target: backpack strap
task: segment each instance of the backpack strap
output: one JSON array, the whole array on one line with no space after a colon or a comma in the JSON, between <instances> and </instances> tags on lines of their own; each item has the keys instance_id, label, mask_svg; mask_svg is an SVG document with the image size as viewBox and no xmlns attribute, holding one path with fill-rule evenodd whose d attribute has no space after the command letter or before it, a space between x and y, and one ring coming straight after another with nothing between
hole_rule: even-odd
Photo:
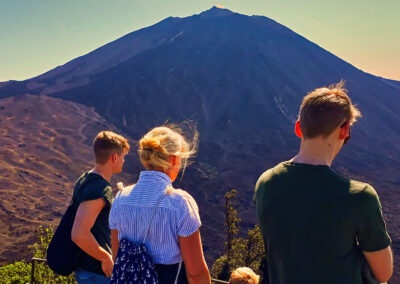
<instances>
[{"instance_id":1,"label":"backpack strap","mask_svg":"<svg viewBox=\"0 0 400 284\"><path fill-rule=\"evenodd\" d=\"M163 193L158 200L155 207L151 218L145 234L144 238L142 242L144 245L146 238L147 240L148 232L149 234L150 227L154 218L158 208L161 202L166 195Z\"/></svg>"},{"instance_id":2,"label":"backpack strap","mask_svg":"<svg viewBox=\"0 0 400 284\"><path fill-rule=\"evenodd\" d=\"M174 283L175 284L179 283L178 282L179 275L181 270L182 264L182 260L179 264L176 277Z\"/></svg>"}]
</instances>

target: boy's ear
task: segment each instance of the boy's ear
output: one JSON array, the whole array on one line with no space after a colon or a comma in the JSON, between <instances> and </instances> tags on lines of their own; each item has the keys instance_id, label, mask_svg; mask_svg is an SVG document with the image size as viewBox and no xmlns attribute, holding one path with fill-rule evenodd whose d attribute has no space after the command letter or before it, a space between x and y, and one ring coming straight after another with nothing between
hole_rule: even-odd
<instances>
[{"instance_id":1,"label":"boy's ear","mask_svg":"<svg viewBox=\"0 0 400 284\"><path fill-rule=\"evenodd\" d=\"M300 122L298 119L295 124L295 132L298 137L301 138L303 137L302 132L300 126Z\"/></svg>"}]
</instances>

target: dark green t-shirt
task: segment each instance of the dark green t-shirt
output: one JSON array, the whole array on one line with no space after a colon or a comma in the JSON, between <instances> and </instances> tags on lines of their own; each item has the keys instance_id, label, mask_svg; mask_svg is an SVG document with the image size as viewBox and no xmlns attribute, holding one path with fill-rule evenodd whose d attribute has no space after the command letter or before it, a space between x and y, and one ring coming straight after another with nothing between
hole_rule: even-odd
<instances>
[{"instance_id":1,"label":"dark green t-shirt","mask_svg":"<svg viewBox=\"0 0 400 284\"><path fill-rule=\"evenodd\" d=\"M346 284L362 283L362 264L364 260L361 250L370 252L380 250L389 246L391 241L386 229L378 196L374 189L368 184L351 180L340 176L335 173L327 166L319 166L287 162L283 162L262 174L256 185L254 199L256 206L258 218L262 232L268 260L268 271L271 283L290 283L299 284L303 283Z\"/></svg>"},{"instance_id":2,"label":"dark green t-shirt","mask_svg":"<svg viewBox=\"0 0 400 284\"><path fill-rule=\"evenodd\" d=\"M74 205L77 209L82 202L103 198L106 204L99 214L91 230L94 237L100 246L110 253L111 253L111 233L109 227L108 219L113 199L112 189L109 183L101 176L95 173L85 172L78 180L74 189ZM104 275L104 274L101 268L101 262L86 254L83 251L78 263L78 268L100 274Z\"/></svg>"}]
</instances>

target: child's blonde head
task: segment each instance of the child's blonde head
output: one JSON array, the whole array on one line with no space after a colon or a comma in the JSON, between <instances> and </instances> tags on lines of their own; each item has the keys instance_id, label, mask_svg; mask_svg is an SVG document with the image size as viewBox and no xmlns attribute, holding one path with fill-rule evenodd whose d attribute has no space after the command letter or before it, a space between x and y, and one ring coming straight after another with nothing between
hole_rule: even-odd
<instances>
[{"instance_id":1,"label":"child's blonde head","mask_svg":"<svg viewBox=\"0 0 400 284\"><path fill-rule=\"evenodd\" d=\"M258 284L260 276L254 273L254 272L251 268L245 267L241 267L236 269L236 270L232 272L229 280L229 284Z\"/></svg>"}]
</instances>

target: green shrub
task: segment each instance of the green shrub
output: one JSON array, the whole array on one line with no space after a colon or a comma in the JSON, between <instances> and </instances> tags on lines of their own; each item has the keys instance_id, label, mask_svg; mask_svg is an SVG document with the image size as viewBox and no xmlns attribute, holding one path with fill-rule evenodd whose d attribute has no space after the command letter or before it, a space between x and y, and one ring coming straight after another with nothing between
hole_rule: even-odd
<instances>
[{"instance_id":1,"label":"green shrub","mask_svg":"<svg viewBox=\"0 0 400 284\"><path fill-rule=\"evenodd\" d=\"M7 284L22 284L29 283L30 281L31 265L30 263L25 263L24 261L21 261L10 264L0 267L0 283Z\"/></svg>"},{"instance_id":2,"label":"green shrub","mask_svg":"<svg viewBox=\"0 0 400 284\"><path fill-rule=\"evenodd\" d=\"M24 261L17 262L0 267L0 283L9 284L23 284L30 283L31 279L31 272L32 264ZM35 262L34 278L36 283L76 283L75 278L73 274L67 277L61 276L56 274L48 267L46 263L40 262ZM45 228L41 226L37 229L36 237L36 241L33 245L29 247L33 257L42 259L46 259L46 254L48 246L54 233L54 227L49 227Z\"/></svg>"},{"instance_id":3,"label":"green shrub","mask_svg":"<svg viewBox=\"0 0 400 284\"><path fill-rule=\"evenodd\" d=\"M238 213L234 206L234 199L237 193L234 189L225 194L225 230L226 236L225 249L225 253L213 263L211 270L212 277L222 280L228 281L232 271L239 267L250 267L256 274L263 275L263 257L265 257L265 252L262 235L259 226L255 225L253 229L248 230L246 239L237 237L240 229L239 224L242 221L237 217Z\"/></svg>"}]
</instances>

